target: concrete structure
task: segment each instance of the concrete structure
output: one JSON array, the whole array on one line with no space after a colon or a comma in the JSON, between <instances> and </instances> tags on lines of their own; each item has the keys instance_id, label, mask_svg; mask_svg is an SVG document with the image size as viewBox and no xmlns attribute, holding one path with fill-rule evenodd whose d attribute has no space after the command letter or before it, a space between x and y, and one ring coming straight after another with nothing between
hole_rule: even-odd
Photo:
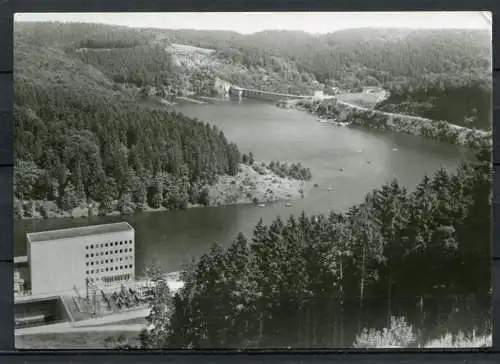
<instances>
[{"instance_id":1,"label":"concrete structure","mask_svg":"<svg viewBox=\"0 0 500 364\"><path fill-rule=\"evenodd\" d=\"M251 89L248 89L235 86L231 86L230 91L230 95L241 98L243 97L248 98L252 98L265 100L272 101L276 101L284 99L306 99L312 96L300 95L284 94L264 91Z\"/></svg>"},{"instance_id":2,"label":"concrete structure","mask_svg":"<svg viewBox=\"0 0 500 364\"><path fill-rule=\"evenodd\" d=\"M87 226L83 227L27 234L28 254L31 282L31 292L33 296L44 295L51 293L56 294L74 289L84 290L91 284L98 287L134 280L135 276L135 233L133 228L125 222L111 224Z\"/></svg>"}]
</instances>

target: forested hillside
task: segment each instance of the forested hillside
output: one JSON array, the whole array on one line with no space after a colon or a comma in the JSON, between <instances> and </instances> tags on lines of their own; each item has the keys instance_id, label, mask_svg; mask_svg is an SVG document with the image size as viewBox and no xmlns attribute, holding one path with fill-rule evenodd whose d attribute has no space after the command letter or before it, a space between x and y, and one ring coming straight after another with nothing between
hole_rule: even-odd
<instances>
[{"instance_id":1,"label":"forested hillside","mask_svg":"<svg viewBox=\"0 0 500 364\"><path fill-rule=\"evenodd\" d=\"M95 201L100 202L100 212L105 213L112 209L111 203L117 199L121 211L128 210L130 205L140 208L145 206L175 208L185 207L187 203L206 203L206 192L201 188L204 184L213 183L218 175L237 173L240 158L237 146L228 142L220 130L202 122L188 119L182 115L141 106L133 95L116 87L114 82L98 69L69 56L59 48L24 43L16 38L15 57L14 152L16 163L14 194L18 200L54 200L62 210L70 210L82 202ZM16 203L16 215L29 215L30 211L22 211L21 203ZM79 36L69 33L70 39Z\"/></svg>"},{"instance_id":2,"label":"forested hillside","mask_svg":"<svg viewBox=\"0 0 500 364\"><path fill-rule=\"evenodd\" d=\"M257 44L266 49L275 49L277 54L294 61L298 69L313 74L319 82L353 91L358 90L363 86L381 86L390 92L391 97L378 107L385 111L404 113L440 120L446 120L463 126L487 129L491 128L491 66L492 52L491 37L487 31L471 30L419 30L397 29L350 29L316 37L305 33L295 32L263 32L247 36L252 45Z\"/></svg>"},{"instance_id":3,"label":"forested hillside","mask_svg":"<svg viewBox=\"0 0 500 364\"><path fill-rule=\"evenodd\" d=\"M234 32L149 29L139 29L95 24L15 23L15 156L18 163L15 194L18 199L54 199L61 206L70 207L85 199L108 202L101 205L104 210L109 208L109 200L119 200L123 208L130 200L140 205L177 207L204 201L201 185L213 181L218 174L234 174L240 158L236 146L228 142L218 130L196 121L189 121L181 115L142 106L136 92L163 97L187 94L210 95L216 77L241 86L277 92L305 94L330 86L336 86L349 91L364 85L380 85L390 90L390 98L377 107L383 110L405 112L479 128L490 128L491 83L490 78L491 48L488 34L474 31L417 31L360 29L341 31L321 36L315 36L300 32L268 31L251 35L242 35ZM208 48L209 52L195 59L167 50L174 43ZM182 189L177 195L170 185ZM178 200L174 196L187 196Z\"/></svg>"},{"instance_id":4,"label":"forested hillside","mask_svg":"<svg viewBox=\"0 0 500 364\"><path fill-rule=\"evenodd\" d=\"M364 29L350 29L319 36L297 31L266 31L248 35L240 35L230 32L167 31L168 37L173 40L215 49L237 63L241 63L249 67L266 67L273 64L273 59L291 61L305 84L317 81L324 86L334 86L346 91L358 91L364 86L381 86L390 92L391 97L378 107L385 111L393 111L440 120L446 120L463 126L487 129L491 128L491 69L492 49L491 36L487 31L475 30L454 30ZM282 73L294 79L289 70Z\"/></svg>"}]
</instances>

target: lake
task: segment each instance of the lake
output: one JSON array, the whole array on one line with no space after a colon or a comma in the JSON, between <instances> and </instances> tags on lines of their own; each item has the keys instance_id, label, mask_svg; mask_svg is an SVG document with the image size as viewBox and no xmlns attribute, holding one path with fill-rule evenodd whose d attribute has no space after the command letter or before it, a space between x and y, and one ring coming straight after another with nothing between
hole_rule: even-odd
<instances>
[{"instance_id":1,"label":"lake","mask_svg":"<svg viewBox=\"0 0 500 364\"><path fill-rule=\"evenodd\" d=\"M14 252L16 256L26 254L25 231L38 231L112 222L122 220L130 221L136 232L136 274L140 274L144 268L154 260L169 272L179 270L183 262L204 253L215 241L226 245L240 232L249 233L260 218L268 222L279 216L285 218L292 214L298 214L303 210L307 213L326 213L332 210L339 211L362 201L367 193L395 177L411 191L426 174L431 175L442 166L453 171L461 160L471 157L471 153L464 148L419 137L395 133L385 133L322 124L317 122L316 117L301 111L282 109L272 104L249 100L237 101L219 101L208 105L188 104L178 104L176 110L188 116L209 122L222 129L227 138L237 143L243 154L252 151L256 160L299 162L311 170L313 177L311 184L318 183L318 188L311 187L302 200L296 202L293 207L287 207L282 203L275 203L259 208L251 206L238 206L203 208L178 211L144 213L123 217L96 217L80 219L52 219L40 221L16 221L14 225Z\"/></svg>"}]
</instances>

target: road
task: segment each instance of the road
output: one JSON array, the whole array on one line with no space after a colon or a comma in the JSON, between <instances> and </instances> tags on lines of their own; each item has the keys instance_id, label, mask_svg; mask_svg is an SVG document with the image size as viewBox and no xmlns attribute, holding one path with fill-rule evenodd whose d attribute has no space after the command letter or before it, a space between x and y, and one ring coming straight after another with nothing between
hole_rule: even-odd
<instances>
[{"instance_id":1,"label":"road","mask_svg":"<svg viewBox=\"0 0 500 364\"><path fill-rule=\"evenodd\" d=\"M370 111L368 112L374 111L379 114L384 115L389 117L406 118L410 118L417 121L427 121L431 120L426 118L404 114L393 113L387 112L371 109L350 103L343 101L337 99L337 102L342 105L355 109L362 111ZM452 128L462 130L471 131L471 129L448 122L446 123ZM485 136L490 134L490 131L480 130L475 130L476 133L480 133Z\"/></svg>"},{"instance_id":2,"label":"road","mask_svg":"<svg viewBox=\"0 0 500 364\"><path fill-rule=\"evenodd\" d=\"M126 331L135 332L139 332L146 327L146 325L138 324L131 324L111 325L101 326L79 327L72 327L70 323L65 322L60 324L48 325L37 327L26 328L15 331L15 336L35 335L44 334L65 334L70 333L93 332L122 332Z\"/></svg>"},{"instance_id":3,"label":"road","mask_svg":"<svg viewBox=\"0 0 500 364\"><path fill-rule=\"evenodd\" d=\"M143 328L145 328L145 324L120 324L120 322L143 318L147 316L149 312L149 308L143 308L141 309L119 313L97 318L80 321L73 324L69 322L65 322L47 325L17 329L14 331L16 336L51 333L91 332L96 331L139 331Z\"/></svg>"}]
</instances>

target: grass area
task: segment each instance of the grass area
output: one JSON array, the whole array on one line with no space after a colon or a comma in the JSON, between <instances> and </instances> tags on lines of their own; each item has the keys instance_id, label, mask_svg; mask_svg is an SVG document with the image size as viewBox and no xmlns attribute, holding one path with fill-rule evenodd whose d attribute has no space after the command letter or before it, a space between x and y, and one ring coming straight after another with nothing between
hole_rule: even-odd
<instances>
[{"instance_id":1,"label":"grass area","mask_svg":"<svg viewBox=\"0 0 500 364\"><path fill-rule=\"evenodd\" d=\"M129 345L134 346L139 345L139 333L133 332L98 332L45 334L39 334L20 336L15 336L15 349L38 349L42 350L47 349L71 349L75 350L92 349L109 349L106 343L106 338L113 336L122 336Z\"/></svg>"}]
</instances>

